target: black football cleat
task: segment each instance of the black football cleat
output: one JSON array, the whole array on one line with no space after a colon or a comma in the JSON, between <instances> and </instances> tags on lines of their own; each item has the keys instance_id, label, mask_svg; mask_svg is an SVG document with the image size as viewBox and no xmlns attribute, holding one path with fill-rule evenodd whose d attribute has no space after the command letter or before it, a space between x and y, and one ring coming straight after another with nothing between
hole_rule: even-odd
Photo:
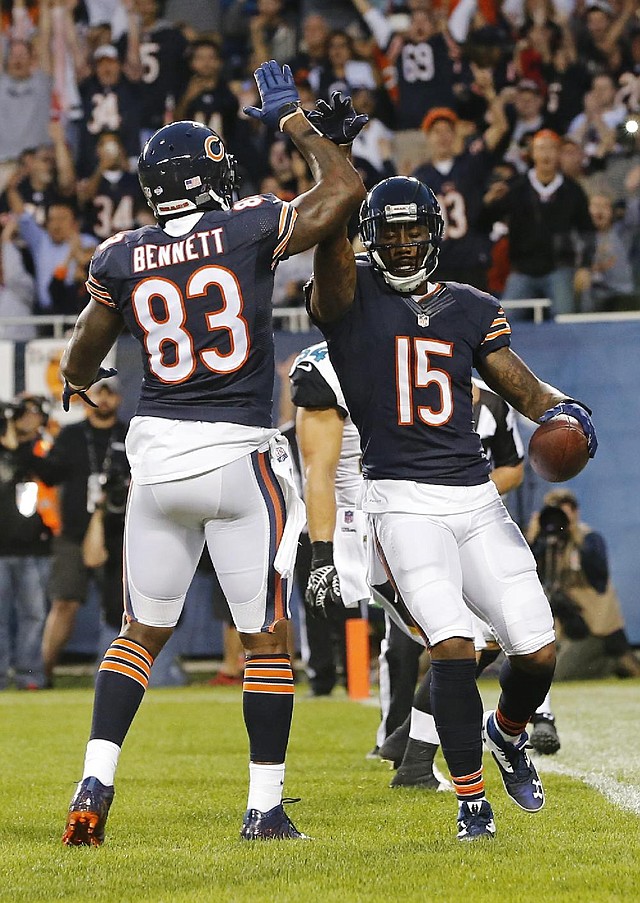
<instances>
[{"instance_id":1,"label":"black football cleat","mask_svg":"<svg viewBox=\"0 0 640 903\"><path fill-rule=\"evenodd\" d=\"M554 716L548 713L535 713L532 718L532 722L533 728L531 733L529 742L535 751L541 754L548 755L552 755L558 752L561 745L555 724L555 720Z\"/></svg>"},{"instance_id":2,"label":"black football cleat","mask_svg":"<svg viewBox=\"0 0 640 903\"><path fill-rule=\"evenodd\" d=\"M105 836L105 827L110 807L114 797L114 786L107 787L94 777L89 777L80 782L70 804L65 829L62 840L64 845L73 846L99 846L103 844Z\"/></svg>"},{"instance_id":3,"label":"black football cleat","mask_svg":"<svg viewBox=\"0 0 640 903\"><path fill-rule=\"evenodd\" d=\"M393 762L393 768L398 768L402 762L409 739L409 732L410 728L409 719L392 732L385 740L379 748L379 757L384 760Z\"/></svg>"},{"instance_id":4,"label":"black football cleat","mask_svg":"<svg viewBox=\"0 0 640 903\"><path fill-rule=\"evenodd\" d=\"M245 814L240 835L241 839L252 841L255 840L310 839L308 836L298 831L284 810L283 804L300 801L297 799L284 799L280 804L265 812L255 809L248 809Z\"/></svg>"}]
</instances>

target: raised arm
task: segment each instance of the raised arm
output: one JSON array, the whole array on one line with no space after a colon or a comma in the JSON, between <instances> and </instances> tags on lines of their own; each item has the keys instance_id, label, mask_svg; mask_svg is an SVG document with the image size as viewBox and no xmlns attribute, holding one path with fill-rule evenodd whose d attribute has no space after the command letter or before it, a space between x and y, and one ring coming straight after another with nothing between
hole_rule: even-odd
<instances>
[{"instance_id":1,"label":"raised arm","mask_svg":"<svg viewBox=\"0 0 640 903\"><path fill-rule=\"evenodd\" d=\"M310 126L303 113L299 112L288 120L284 127L306 160L317 184L292 202L299 213L288 248L289 253L293 254L307 249L327 239L345 224L364 200L366 193L362 180L343 151L331 141L319 134Z\"/></svg>"},{"instance_id":2,"label":"raised arm","mask_svg":"<svg viewBox=\"0 0 640 903\"><path fill-rule=\"evenodd\" d=\"M361 179L341 149L311 126L300 107L299 97L290 68L286 65L282 68L273 60L261 65L255 73L263 108L248 107L243 110L246 114L259 119L271 128L280 130L289 135L309 165L317 185L292 202L299 213L287 249L290 255L306 250L334 234L358 207L365 196L365 189Z\"/></svg>"}]
</instances>

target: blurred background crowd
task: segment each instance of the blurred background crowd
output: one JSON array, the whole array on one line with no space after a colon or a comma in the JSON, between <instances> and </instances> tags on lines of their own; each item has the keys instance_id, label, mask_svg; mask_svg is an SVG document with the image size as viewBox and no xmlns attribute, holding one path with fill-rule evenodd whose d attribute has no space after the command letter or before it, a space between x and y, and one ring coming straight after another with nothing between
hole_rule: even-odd
<instances>
[{"instance_id":1,"label":"blurred background crowd","mask_svg":"<svg viewBox=\"0 0 640 903\"><path fill-rule=\"evenodd\" d=\"M242 106L257 102L253 69L269 57L291 65L305 108L339 90L352 95L356 109L371 119L353 146L354 161L368 187L390 174L416 174L435 189L447 218L447 233L436 277L472 282L505 299L550 298L552 314L640 309L640 8L634 0L273 0L2 0L2 72L0 76L0 319L31 314L77 314L87 301L84 282L93 247L114 233L153 222L135 175L135 161L145 140L162 125L182 117L201 121L222 135L242 174L241 196L267 191L289 200L313 184L305 163L286 137L243 115ZM283 308L302 304L300 288L311 270L311 251L279 267L274 301ZM47 332L33 324L0 325L1 337L24 341Z\"/></svg>"}]
</instances>

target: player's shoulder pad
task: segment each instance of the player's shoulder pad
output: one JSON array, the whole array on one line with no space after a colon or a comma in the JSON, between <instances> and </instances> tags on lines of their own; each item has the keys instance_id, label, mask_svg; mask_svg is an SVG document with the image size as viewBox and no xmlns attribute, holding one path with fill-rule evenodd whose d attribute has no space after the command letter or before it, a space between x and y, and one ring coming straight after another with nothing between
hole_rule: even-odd
<instances>
[{"instance_id":1,"label":"player's shoulder pad","mask_svg":"<svg viewBox=\"0 0 640 903\"><path fill-rule=\"evenodd\" d=\"M93 254L91 262L91 272L95 277L110 271L112 275L118 270L117 262L122 259L129 259L129 248L140 241L150 230L159 228L156 226L144 226L137 229L118 232L106 239L97 246Z\"/></svg>"},{"instance_id":2,"label":"player's shoulder pad","mask_svg":"<svg viewBox=\"0 0 640 903\"><path fill-rule=\"evenodd\" d=\"M467 303L481 304L485 306L491 307L496 310L501 308L501 303L496 297L473 286L468 284L447 281L445 284L454 298Z\"/></svg>"},{"instance_id":3,"label":"player's shoulder pad","mask_svg":"<svg viewBox=\"0 0 640 903\"><path fill-rule=\"evenodd\" d=\"M286 202L271 193L252 195L239 199L232 204L231 209L232 212L238 212L260 208L271 208L281 206Z\"/></svg>"},{"instance_id":4,"label":"player's shoulder pad","mask_svg":"<svg viewBox=\"0 0 640 903\"><path fill-rule=\"evenodd\" d=\"M347 412L345 400L336 374L330 360L326 341L322 342L302 350L294 361L290 371L294 394L294 401L298 406L307 407L337 407Z\"/></svg>"}]
</instances>

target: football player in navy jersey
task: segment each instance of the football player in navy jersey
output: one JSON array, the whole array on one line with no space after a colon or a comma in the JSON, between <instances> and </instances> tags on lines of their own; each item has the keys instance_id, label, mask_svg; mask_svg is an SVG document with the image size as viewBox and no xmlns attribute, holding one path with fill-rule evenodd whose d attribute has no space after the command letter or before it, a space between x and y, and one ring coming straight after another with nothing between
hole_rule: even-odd
<instances>
[{"instance_id":1,"label":"football player in navy jersey","mask_svg":"<svg viewBox=\"0 0 640 903\"><path fill-rule=\"evenodd\" d=\"M577 419L586 433L591 456L597 449L595 431L586 407L538 379L509 347L511 328L497 299L461 283L432 284L427 279L436 267L444 222L432 190L415 179L394 176L373 187L360 209L359 232L367 253L356 258L344 230L320 242L315 252L314 277L308 288L308 310L325 336L350 414L361 436L365 484L362 499L376 556L369 575L374 586L389 579L397 592L390 613L429 644L432 663L432 708L443 751L459 801L458 838L467 841L494 836L493 810L485 797L482 764L482 739L498 765L508 795L525 811L536 812L545 804L542 784L527 754L527 722L549 690L555 663L553 620L529 547L501 501L472 422L471 372L474 366L488 385L531 420L542 422L564 411ZM471 611L490 625L507 655L500 677L502 691L496 709L484 714L476 680Z\"/></svg>"},{"instance_id":2,"label":"football player in navy jersey","mask_svg":"<svg viewBox=\"0 0 640 903\"><path fill-rule=\"evenodd\" d=\"M290 69L270 60L255 72L263 107L245 111L289 135L309 163L317 184L290 204L264 194L233 202L234 167L219 136L198 122L178 122L162 128L144 145L138 168L142 187L158 224L115 235L97 248L86 284L92 299L80 316L62 362L66 402L104 373L100 363L125 325L143 346L144 375L138 406L126 440L132 478L125 525L126 625L105 655L97 677L93 720L82 779L70 807L63 842L69 845L101 845L121 746L144 694L153 661L175 627L205 541L246 651L242 707L250 743L250 788L241 835L244 839L301 837L282 808L285 756L293 708L294 683L286 643L290 579L305 511L292 483L289 448L271 421L274 363L271 302L275 266L282 257L311 247L347 222L365 195L362 182L342 151L310 125L301 109Z\"/></svg>"}]
</instances>

